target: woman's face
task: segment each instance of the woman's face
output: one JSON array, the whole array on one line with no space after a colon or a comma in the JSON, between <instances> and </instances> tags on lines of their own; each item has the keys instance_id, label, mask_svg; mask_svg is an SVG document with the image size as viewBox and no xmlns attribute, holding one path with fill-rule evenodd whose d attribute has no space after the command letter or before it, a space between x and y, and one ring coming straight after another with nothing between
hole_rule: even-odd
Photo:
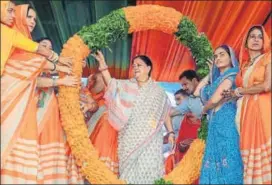
<instances>
[{"instance_id":1,"label":"woman's face","mask_svg":"<svg viewBox=\"0 0 272 185\"><path fill-rule=\"evenodd\" d=\"M148 78L148 74L151 69L151 67L146 65L144 61L142 59L138 58L134 59L132 67L134 76L137 79L144 79Z\"/></svg>"},{"instance_id":2,"label":"woman's face","mask_svg":"<svg viewBox=\"0 0 272 185\"><path fill-rule=\"evenodd\" d=\"M1 22L2 22L7 25L10 26L12 26L15 20L15 4L11 2L8 2L7 8L4 10L6 11L4 15L3 16L1 11Z\"/></svg>"},{"instance_id":3,"label":"woman's face","mask_svg":"<svg viewBox=\"0 0 272 185\"><path fill-rule=\"evenodd\" d=\"M29 30L29 31L31 34L34 29L36 25L36 13L33 9L29 9L26 20L27 26Z\"/></svg>"},{"instance_id":4,"label":"woman's face","mask_svg":"<svg viewBox=\"0 0 272 185\"><path fill-rule=\"evenodd\" d=\"M89 78L89 83L88 85L92 90L93 91L96 93L99 93L104 90L105 86L105 85L102 74L101 73L97 73L95 74L90 77Z\"/></svg>"},{"instance_id":5,"label":"woman's face","mask_svg":"<svg viewBox=\"0 0 272 185\"><path fill-rule=\"evenodd\" d=\"M42 40L40 43L41 45L48 49L52 50L52 44L50 40Z\"/></svg>"},{"instance_id":6,"label":"woman's face","mask_svg":"<svg viewBox=\"0 0 272 185\"><path fill-rule=\"evenodd\" d=\"M215 63L216 67L220 69L221 68L231 67L231 58L227 52L222 48L220 47L216 49L214 53Z\"/></svg>"},{"instance_id":7,"label":"woman's face","mask_svg":"<svg viewBox=\"0 0 272 185\"><path fill-rule=\"evenodd\" d=\"M247 48L254 51L258 51L262 50L263 46L263 37L262 33L259 29L255 28L257 29L253 29L249 34L247 40Z\"/></svg>"}]
</instances>

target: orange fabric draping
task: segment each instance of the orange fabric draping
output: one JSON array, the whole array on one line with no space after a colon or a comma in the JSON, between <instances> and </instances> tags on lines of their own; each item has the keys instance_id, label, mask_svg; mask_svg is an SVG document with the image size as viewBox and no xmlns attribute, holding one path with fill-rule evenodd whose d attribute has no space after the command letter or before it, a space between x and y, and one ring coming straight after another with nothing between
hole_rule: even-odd
<instances>
[{"instance_id":1,"label":"orange fabric draping","mask_svg":"<svg viewBox=\"0 0 272 185\"><path fill-rule=\"evenodd\" d=\"M152 1L138 0L136 5L147 4L155 4L174 8L194 21L198 28L198 32L204 32L210 40L213 48L222 44L227 44L232 46L237 53L242 41L242 37L251 25L256 24L262 24L271 10L269 1L266 2L262 1ZM158 31L151 30L149 31L145 31L134 33L133 38L131 54L131 58L132 58L139 54L146 54L151 58L154 64L154 70L152 76L155 80L164 81L177 81L181 72L187 69L195 69L195 64L188 49L183 46L177 41L173 35L169 35ZM132 76L131 68L128 75Z\"/></svg>"}]
</instances>

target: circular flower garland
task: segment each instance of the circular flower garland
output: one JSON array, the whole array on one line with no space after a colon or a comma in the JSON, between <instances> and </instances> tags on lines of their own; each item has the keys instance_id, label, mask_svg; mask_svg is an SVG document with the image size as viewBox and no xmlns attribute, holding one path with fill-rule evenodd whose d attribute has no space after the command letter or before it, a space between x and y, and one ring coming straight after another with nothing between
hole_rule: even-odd
<instances>
[{"instance_id":1,"label":"circular flower garland","mask_svg":"<svg viewBox=\"0 0 272 185\"><path fill-rule=\"evenodd\" d=\"M169 34L174 34L180 42L189 47L197 63L201 77L207 72L200 70L207 66L205 64L206 59L212 57L212 48L206 36L202 34L198 34L195 24L191 20L172 8L164 7L156 5L139 5L141 6L128 7L117 10L102 18L95 24L89 26L85 26L76 34L72 37L64 44L61 56L73 57L73 73L80 78L82 73L82 60L88 56L90 52L94 52L101 48L108 47L110 43L114 42L118 39L125 38L128 33L152 29L159 30ZM59 90L59 104L61 117L64 129L66 133L68 142L81 172L91 184L125 184L126 182L120 179L106 167L106 165L100 160L97 152L89 140L87 129L83 116L80 110L79 101L79 95L80 87L66 87L62 86ZM195 181L199 177L201 163L205 145L203 138L194 141L183 159L172 172L163 178L176 184L189 184ZM59 76L63 77L64 73ZM202 131L206 132L204 128Z\"/></svg>"}]
</instances>

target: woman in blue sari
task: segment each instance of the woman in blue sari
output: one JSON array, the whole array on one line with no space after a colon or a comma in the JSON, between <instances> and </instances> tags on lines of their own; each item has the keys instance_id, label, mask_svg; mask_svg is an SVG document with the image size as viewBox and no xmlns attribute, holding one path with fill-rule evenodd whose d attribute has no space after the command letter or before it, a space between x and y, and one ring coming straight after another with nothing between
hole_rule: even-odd
<instances>
[{"instance_id":1,"label":"woman in blue sari","mask_svg":"<svg viewBox=\"0 0 272 185\"><path fill-rule=\"evenodd\" d=\"M231 89L235 89L235 78L238 71L238 62L232 49L226 45L222 45L215 50L214 55L214 60L211 71L209 76L203 79L202 83L199 84L200 94L201 98L204 103L203 114L208 114L209 119L208 134L206 142L206 147L202 165L200 180L200 184L243 184L243 166L239 144L239 135L235 124L236 106L236 101L227 101L223 99L222 94L223 90Z\"/></svg>"}]
</instances>

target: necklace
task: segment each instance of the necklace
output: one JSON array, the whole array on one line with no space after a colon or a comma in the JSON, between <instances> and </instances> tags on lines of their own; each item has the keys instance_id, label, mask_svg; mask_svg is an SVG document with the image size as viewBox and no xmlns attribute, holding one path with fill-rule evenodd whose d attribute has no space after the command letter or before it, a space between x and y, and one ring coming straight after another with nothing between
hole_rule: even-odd
<instances>
[{"instance_id":1,"label":"necklace","mask_svg":"<svg viewBox=\"0 0 272 185\"><path fill-rule=\"evenodd\" d=\"M251 64L252 63L261 55L263 54L260 54L256 56L251 59L250 60Z\"/></svg>"},{"instance_id":2,"label":"necklace","mask_svg":"<svg viewBox=\"0 0 272 185\"><path fill-rule=\"evenodd\" d=\"M241 73L242 76L245 72L245 70L246 70L251 66L252 66L257 58L263 54L260 54L256 56L251 59L250 57L250 61L243 66L240 73Z\"/></svg>"}]
</instances>

